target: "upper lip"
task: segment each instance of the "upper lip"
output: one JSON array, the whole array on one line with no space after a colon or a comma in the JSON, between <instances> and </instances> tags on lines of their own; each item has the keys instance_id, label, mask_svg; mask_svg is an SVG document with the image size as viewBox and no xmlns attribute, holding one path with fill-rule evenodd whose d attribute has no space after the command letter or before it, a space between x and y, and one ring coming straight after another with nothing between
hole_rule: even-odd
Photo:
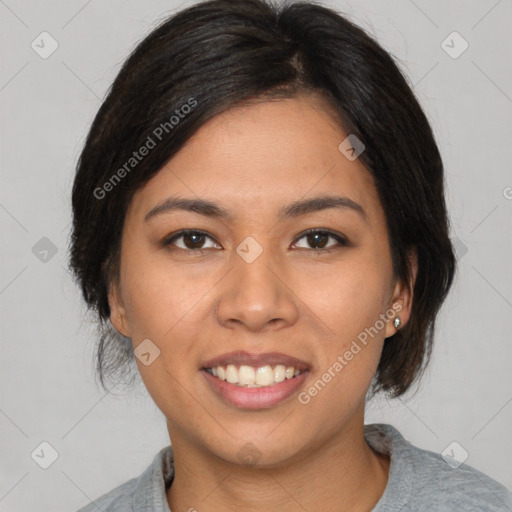
<instances>
[{"instance_id":1,"label":"upper lip","mask_svg":"<svg viewBox=\"0 0 512 512\"><path fill-rule=\"evenodd\" d=\"M310 365L304 361L294 357L278 352L256 353L252 353L244 351L235 351L233 352L224 354L211 359L202 364L202 368L212 368L220 366L225 366L229 364L259 367L268 365L273 366L281 364L288 367L292 366L296 370L306 371L310 369Z\"/></svg>"}]
</instances>

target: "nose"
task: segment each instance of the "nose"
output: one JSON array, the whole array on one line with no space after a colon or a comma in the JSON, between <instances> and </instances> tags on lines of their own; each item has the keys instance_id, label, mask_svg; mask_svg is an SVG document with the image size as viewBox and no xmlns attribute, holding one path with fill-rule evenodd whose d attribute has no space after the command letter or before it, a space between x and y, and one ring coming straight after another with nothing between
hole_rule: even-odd
<instances>
[{"instance_id":1,"label":"nose","mask_svg":"<svg viewBox=\"0 0 512 512\"><path fill-rule=\"evenodd\" d=\"M223 281L216 309L217 321L226 328L242 327L253 332L261 332L271 329L277 329L292 325L298 320L298 297L294 294L289 269L284 268L285 263L273 258L270 249L266 249L253 261L247 260L234 252L232 260L233 268Z\"/></svg>"}]
</instances>

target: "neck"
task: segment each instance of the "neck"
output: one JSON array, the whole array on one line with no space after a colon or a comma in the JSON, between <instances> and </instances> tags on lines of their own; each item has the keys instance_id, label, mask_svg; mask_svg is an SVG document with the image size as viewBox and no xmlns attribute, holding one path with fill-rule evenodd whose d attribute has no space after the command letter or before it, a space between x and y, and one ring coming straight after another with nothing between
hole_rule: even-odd
<instances>
[{"instance_id":1,"label":"neck","mask_svg":"<svg viewBox=\"0 0 512 512\"><path fill-rule=\"evenodd\" d=\"M172 431L175 471L175 477L167 493L170 511L211 512L221 510L228 512L243 510L249 512L265 510L271 512L295 512L302 509L311 512L367 512L372 510L384 492L387 483L390 461L388 456L374 452L364 438L364 413L356 425L349 425L326 443L310 451L305 450L302 454L278 466L265 468L249 467L223 460L202 447L195 445L177 431Z\"/></svg>"}]
</instances>

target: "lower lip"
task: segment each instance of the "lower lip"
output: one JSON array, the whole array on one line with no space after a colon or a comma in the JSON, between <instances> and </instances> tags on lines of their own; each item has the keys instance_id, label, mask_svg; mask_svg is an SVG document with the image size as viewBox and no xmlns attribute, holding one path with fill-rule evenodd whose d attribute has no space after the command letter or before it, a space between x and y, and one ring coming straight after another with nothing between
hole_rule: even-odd
<instances>
[{"instance_id":1,"label":"lower lip","mask_svg":"<svg viewBox=\"0 0 512 512\"><path fill-rule=\"evenodd\" d=\"M229 383L214 376L202 369L201 372L212 389L223 398L236 407L248 409L262 409L274 407L288 398L303 385L309 371L304 371L298 376L270 386L264 387L240 387L234 384Z\"/></svg>"}]
</instances>

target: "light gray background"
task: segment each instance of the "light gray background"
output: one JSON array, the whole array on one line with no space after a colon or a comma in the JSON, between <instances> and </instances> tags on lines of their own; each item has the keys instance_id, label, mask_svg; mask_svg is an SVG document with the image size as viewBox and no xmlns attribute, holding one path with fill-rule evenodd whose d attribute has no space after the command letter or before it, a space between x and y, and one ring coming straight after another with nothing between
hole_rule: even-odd
<instances>
[{"instance_id":1,"label":"light gray background","mask_svg":"<svg viewBox=\"0 0 512 512\"><path fill-rule=\"evenodd\" d=\"M168 440L164 419L143 388L130 396L105 396L95 385L93 375L93 326L87 317L78 291L65 269L70 217L70 191L77 157L91 122L106 91L130 50L164 15L194 2L162 1L0 0L1 78L1 167L0 216L2 240L0 287L1 334L0 381L0 511L73 511L128 479L139 475ZM459 251L459 274L440 317L433 360L418 395L391 402L381 399L369 406L366 422L386 422L395 425L413 444L441 453L454 440L470 453L467 462L512 489L512 382L511 371L512 287L511 256L512 183L511 162L512 75L511 0L453 1L399 0L336 1L323 2L340 10L375 35L380 43L399 59L431 121L445 162L452 234ZM46 471L32 460L31 453L43 441L50 442L60 456ZM48 59L42 59L30 46L43 30L49 32L60 46ZM470 44L461 56L453 60L440 45L455 30ZM57 247L57 253L43 262L32 251L33 246L45 236Z\"/></svg>"}]
</instances>

